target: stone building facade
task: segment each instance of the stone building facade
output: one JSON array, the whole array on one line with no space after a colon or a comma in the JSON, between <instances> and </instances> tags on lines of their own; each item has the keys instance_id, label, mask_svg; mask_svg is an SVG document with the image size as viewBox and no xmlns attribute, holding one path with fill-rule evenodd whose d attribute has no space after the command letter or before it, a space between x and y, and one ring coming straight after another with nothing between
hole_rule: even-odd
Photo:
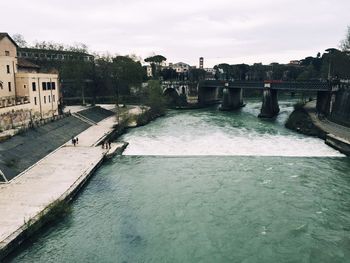
<instances>
[{"instance_id":1,"label":"stone building facade","mask_svg":"<svg viewBox=\"0 0 350 263\"><path fill-rule=\"evenodd\" d=\"M37 119L42 119L54 116L59 114L59 108L60 98L58 74L48 74L40 73L38 66L24 59L17 58L17 45L7 33L0 33L0 130L5 130L17 126L21 126Z\"/></svg>"}]
</instances>

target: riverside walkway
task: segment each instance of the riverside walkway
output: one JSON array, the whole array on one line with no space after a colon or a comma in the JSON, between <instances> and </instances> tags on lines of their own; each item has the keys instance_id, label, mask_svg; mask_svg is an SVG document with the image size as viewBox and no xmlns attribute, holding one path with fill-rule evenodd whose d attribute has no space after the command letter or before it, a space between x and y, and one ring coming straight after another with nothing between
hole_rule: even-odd
<instances>
[{"instance_id":1,"label":"riverside walkway","mask_svg":"<svg viewBox=\"0 0 350 263\"><path fill-rule=\"evenodd\" d=\"M332 122L325 118L321 119L317 116L316 111L316 103L317 102L313 101L312 102L308 102L304 107L304 108L312 120L314 124L326 133L331 134L332 134L349 142L350 144L350 128Z\"/></svg>"},{"instance_id":2,"label":"riverside walkway","mask_svg":"<svg viewBox=\"0 0 350 263\"><path fill-rule=\"evenodd\" d=\"M316 112L316 102L312 101L307 103L304 108L315 126L326 134L325 139L326 144L327 144L345 154L350 156L350 128L333 122L325 118L320 119Z\"/></svg>"},{"instance_id":3,"label":"riverside walkway","mask_svg":"<svg viewBox=\"0 0 350 263\"><path fill-rule=\"evenodd\" d=\"M113 127L116 123L116 116L111 116L97 123L78 135L79 143L75 146L69 141L39 161L7 184L0 184L0 260L24 239L22 236L28 225L29 220L36 221L43 213L47 212L46 208L56 201L67 200L77 191L101 162L106 154L110 154L108 150L96 145L113 131ZM112 150L116 151L125 146L124 143L113 143Z\"/></svg>"}]
</instances>

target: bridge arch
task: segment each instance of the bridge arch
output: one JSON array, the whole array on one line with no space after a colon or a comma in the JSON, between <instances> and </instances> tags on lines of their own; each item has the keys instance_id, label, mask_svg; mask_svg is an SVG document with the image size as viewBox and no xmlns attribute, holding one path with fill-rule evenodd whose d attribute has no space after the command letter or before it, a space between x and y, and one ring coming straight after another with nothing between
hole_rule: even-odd
<instances>
[{"instance_id":1,"label":"bridge arch","mask_svg":"<svg viewBox=\"0 0 350 263\"><path fill-rule=\"evenodd\" d=\"M180 99L180 93L179 95L178 90L172 87L168 87L163 90L163 96L166 98L167 104L172 105L177 105Z\"/></svg>"}]
</instances>

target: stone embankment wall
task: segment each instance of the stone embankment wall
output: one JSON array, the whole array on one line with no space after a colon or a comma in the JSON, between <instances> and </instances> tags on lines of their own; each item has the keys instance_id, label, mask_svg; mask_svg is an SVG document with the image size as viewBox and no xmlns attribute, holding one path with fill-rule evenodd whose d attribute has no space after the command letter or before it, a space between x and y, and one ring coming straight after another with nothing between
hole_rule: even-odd
<instances>
[{"instance_id":1,"label":"stone embankment wall","mask_svg":"<svg viewBox=\"0 0 350 263\"><path fill-rule=\"evenodd\" d=\"M1 114L0 115L0 132L3 131L11 129L20 128L18 127L24 128L28 127L31 121L34 123L40 122L41 118L40 114L33 114L31 110L23 109L19 109L21 110L18 110Z\"/></svg>"},{"instance_id":2,"label":"stone embankment wall","mask_svg":"<svg viewBox=\"0 0 350 263\"><path fill-rule=\"evenodd\" d=\"M3 131L16 128L21 127L25 128L29 126L30 122L34 124L42 119L52 118L54 115L51 113L41 116L39 112L33 112L33 110L29 109L28 109L27 105L19 105L9 109L5 108L0 110L0 132Z\"/></svg>"},{"instance_id":3,"label":"stone embankment wall","mask_svg":"<svg viewBox=\"0 0 350 263\"><path fill-rule=\"evenodd\" d=\"M332 121L336 122L336 123L350 127L350 86L348 85L344 85L340 84L340 87L338 91L333 95L332 94L331 103L331 113L329 117L328 118Z\"/></svg>"},{"instance_id":4,"label":"stone embankment wall","mask_svg":"<svg viewBox=\"0 0 350 263\"><path fill-rule=\"evenodd\" d=\"M28 129L21 134L13 137L1 143L0 152L0 168L5 174L8 180L10 180L23 171L43 158L49 153L53 151L63 144L71 139L71 137L77 135L91 126L85 122L78 119L72 116L67 115L65 116L55 117L56 120L52 119L51 121L47 119L40 121L40 125L36 126L32 129Z\"/></svg>"}]
</instances>

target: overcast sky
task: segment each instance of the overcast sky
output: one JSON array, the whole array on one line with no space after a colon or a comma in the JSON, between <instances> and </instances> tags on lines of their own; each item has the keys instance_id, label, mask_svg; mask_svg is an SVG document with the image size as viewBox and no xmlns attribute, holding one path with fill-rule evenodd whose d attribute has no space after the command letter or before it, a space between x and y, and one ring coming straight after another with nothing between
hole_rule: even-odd
<instances>
[{"instance_id":1,"label":"overcast sky","mask_svg":"<svg viewBox=\"0 0 350 263\"><path fill-rule=\"evenodd\" d=\"M248 63L261 62L265 63L276 62L284 63L321 52L330 47L338 47L340 42L345 36L347 25L350 25L350 0L207 0L62 0L58 1L44 0L18 0L0 1L1 19L0 31L7 32L11 35L17 33L22 34L29 43L39 40L59 42L69 44L80 42L88 45L90 52L106 52L123 55L135 54L144 58L153 54L162 54L171 62L184 62L198 66L198 57L204 56L206 68L222 62L231 63Z\"/></svg>"}]
</instances>

